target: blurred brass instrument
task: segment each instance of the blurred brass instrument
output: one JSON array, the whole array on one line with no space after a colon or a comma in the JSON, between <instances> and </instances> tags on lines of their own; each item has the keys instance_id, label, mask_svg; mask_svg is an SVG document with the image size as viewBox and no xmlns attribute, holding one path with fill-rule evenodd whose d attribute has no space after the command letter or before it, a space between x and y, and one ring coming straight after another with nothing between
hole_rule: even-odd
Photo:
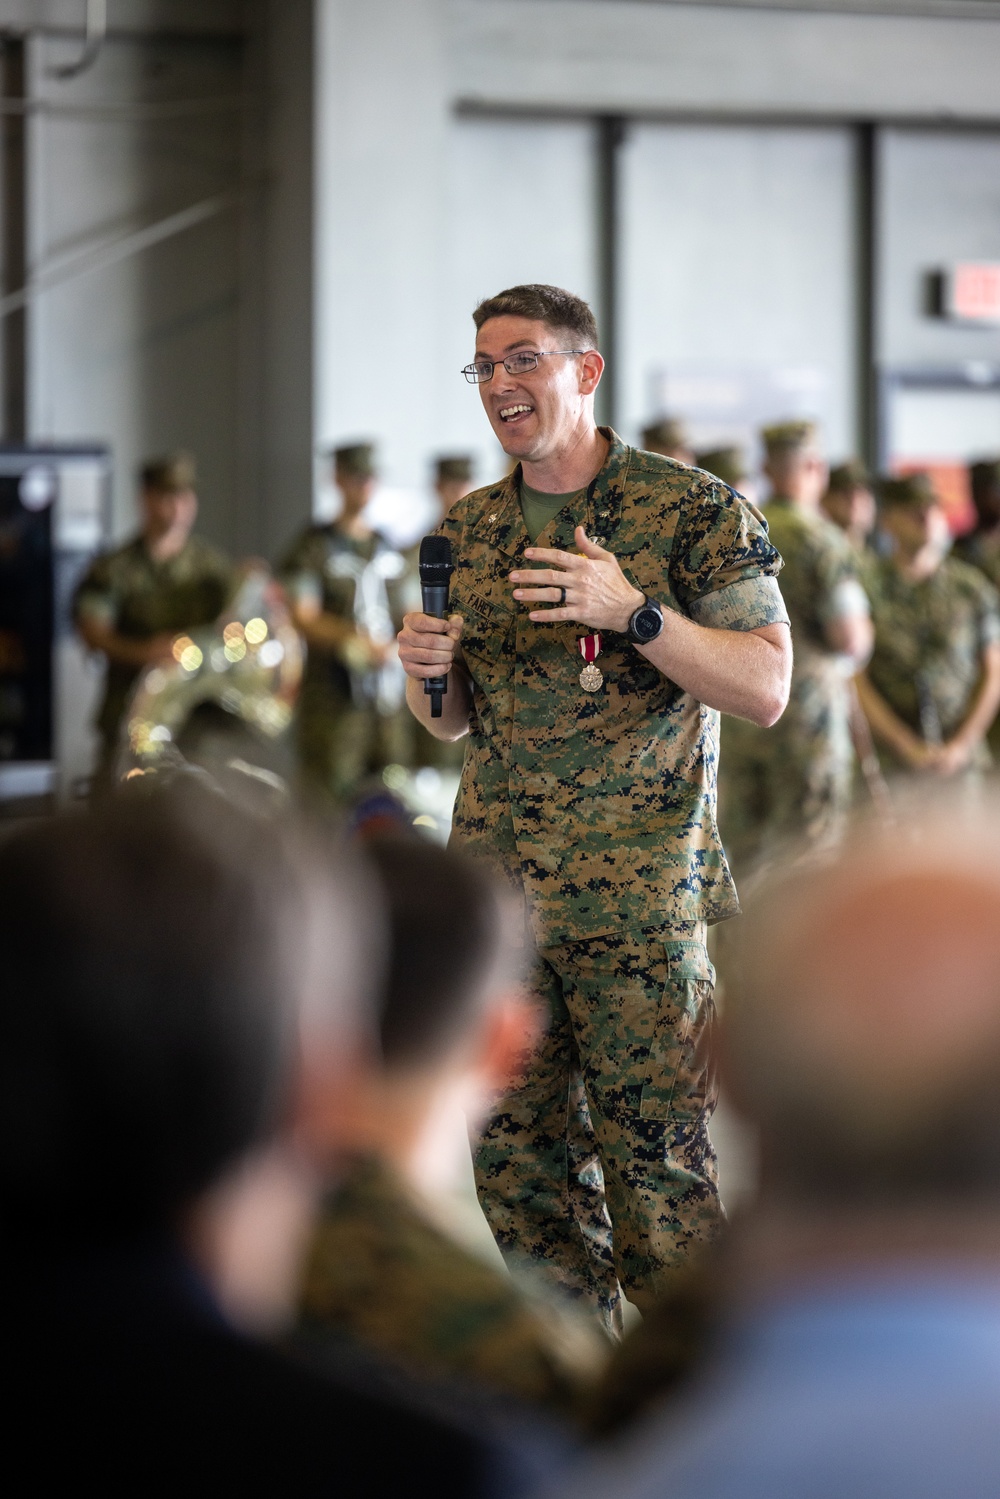
<instances>
[{"instance_id":1,"label":"blurred brass instrument","mask_svg":"<svg viewBox=\"0 0 1000 1499\"><path fill-rule=\"evenodd\" d=\"M282 743L292 717L303 670L303 646L289 615L281 588L261 564L249 567L229 607L214 624L176 636L172 645L172 660L147 668L138 679L124 723L116 766L116 779L123 781L143 774L194 764L213 774L226 770L254 778L277 795L286 794L291 755Z\"/></svg>"}]
</instances>

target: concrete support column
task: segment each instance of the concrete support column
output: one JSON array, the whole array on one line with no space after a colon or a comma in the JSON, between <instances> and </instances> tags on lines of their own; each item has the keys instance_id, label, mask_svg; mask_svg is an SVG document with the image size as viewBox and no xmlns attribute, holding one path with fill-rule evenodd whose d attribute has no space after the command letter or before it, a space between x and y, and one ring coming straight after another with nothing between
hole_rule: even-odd
<instances>
[{"instance_id":1,"label":"concrete support column","mask_svg":"<svg viewBox=\"0 0 1000 1499\"><path fill-rule=\"evenodd\" d=\"M434 446L439 397L433 372L438 366L440 294L447 216L446 160L449 88L446 73L446 12L441 0L386 0L360 6L355 0L317 0L316 281L316 434L321 445L355 437L378 439L386 481L398 485L420 485L427 454ZM511 233L511 226L496 224L497 234Z\"/></svg>"}]
</instances>

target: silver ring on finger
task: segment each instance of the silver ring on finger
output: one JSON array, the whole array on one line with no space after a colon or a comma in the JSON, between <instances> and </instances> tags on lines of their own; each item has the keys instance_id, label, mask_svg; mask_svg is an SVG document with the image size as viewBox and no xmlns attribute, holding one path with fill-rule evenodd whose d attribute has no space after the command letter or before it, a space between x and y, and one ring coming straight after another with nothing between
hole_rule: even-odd
<instances>
[{"instance_id":1,"label":"silver ring on finger","mask_svg":"<svg viewBox=\"0 0 1000 1499\"><path fill-rule=\"evenodd\" d=\"M558 606L561 607L565 605L567 593L565 586L561 586L559 590L560 594L560 597L558 601Z\"/></svg>"}]
</instances>

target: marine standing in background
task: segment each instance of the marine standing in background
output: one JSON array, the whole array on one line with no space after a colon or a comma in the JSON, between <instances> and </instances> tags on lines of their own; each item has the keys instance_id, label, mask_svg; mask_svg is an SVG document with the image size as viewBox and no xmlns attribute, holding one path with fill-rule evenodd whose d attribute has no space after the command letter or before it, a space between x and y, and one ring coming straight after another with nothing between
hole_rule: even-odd
<instances>
[{"instance_id":1,"label":"marine standing in background","mask_svg":"<svg viewBox=\"0 0 1000 1499\"><path fill-rule=\"evenodd\" d=\"M198 510L194 459L185 452L145 462L140 471L141 529L139 535L119 548L96 558L79 584L74 599L74 618L84 643L107 657L107 675L97 722L102 747L93 785L100 792L110 784L119 733L132 689L144 668L170 657L172 641L180 633L212 622L221 612L235 588L236 576L232 563L222 553L192 533Z\"/></svg>"},{"instance_id":2,"label":"marine standing in background","mask_svg":"<svg viewBox=\"0 0 1000 1499\"><path fill-rule=\"evenodd\" d=\"M868 602L858 578L858 564L846 539L820 512L820 500L826 488L827 468L819 455L813 423L799 421L768 427L762 434L766 452L765 470L774 491L765 511L770 538L785 561L779 584L791 620L794 657L790 703L778 725L766 732L743 720L727 717L723 722L720 762L720 825L726 850L737 876L753 871L776 847L803 840L816 847L829 847L840 837L851 801L853 754L849 728L850 676L868 657L873 639Z\"/></svg>"},{"instance_id":3,"label":"marine standing in background","mask_svg":"<svg viewBox=\"0 0 1000 1499\"><path fill-rule=\"evenodd\" d=\"M872 592L876 644L866 671L858 676L858 692L888 772L923 772L943 778L974 774L990 764L985 738L1000 706L1000 594L978 570L948 554L947 519L926 473L901 478L888 478L881 483L882 528L892 544L892 555L878 562Z\"/></svg>"},{"instance_id":4,"label":"marine standing in background","mask_svg":"<svg viewBox=\"0 0 1000 1499\"><path fill-rule=\"evenodd\" d=\"M864 466L855 458L831 468L827 489L822 501L822 511L843 533L853 548L859 567L859 573L863 586L875 567L876 555L869 545L877 520L876 504L870 478Z\"/></svg>"},{"instance_id":5,"label":"marine standing in background","mask_svg":"<svg viewBox=\"0 0 1000 1499\"><path fill-rule=\"evenodd\" d=\"M694 454L685 425L677 418L665 416L645 427L641 434L642 450L658 454L689 466L694 464Z\"/></svg>"},{"instance_id":6,"label":"marine standing in background","mask_svg":"<svg viewBox=\"0 0 1000 1499\"><path fill-rule=\"evenodd\" d=\"M695 455L693 462L695 466L702 469L720 479L737 493L741 493L749 474L740 448L734 446L710 450Z\"/></svg>"},{"instance_id":7,"label":"marine standing in background","mask_svg":"<svg viewBox=\"0 0 1000 1499\"><path fill-rule=\"evenodd\" d=\"M419 602L419 585L405 558L368 524L364 513L374 489L375 473L372 445L363 442L334 450L334 478L342 498L342 511L333 521L310 526L285 557L280 573L288 593L293 618L307 644L307 660L298 710L300 766L308 790L339 803L349 799L366 776L392 764L411 765L413 756L412 720L405 708L405 677L398 661L395 638L406 610Z\"/></svg>"},{"instance_id":8,"label":"marine standing in background","mask_svg":"<svg viewBox=\"0 0 1000 1499\"><path fill-rule=\"evenodd\" d=\"M457 842L500 866L521 898L537 951L531 986L550 1024L484 1129L475 1160L480 1200L502 1250L536 1258L613 1329L621 1329L620 1290L646 1309L696 1246L715 1234L721 1218L715 1158L707 1131L715 1094L706 1042L714 1015L713 971L706 952L706 926L738 909L714 819L718 708L773 723L785 701L791 656L785 610L774 579L781 562L755 512L717 480L675 461L634 449L594 420L594 397L604 367L591 310L560 288L532 285L504 291L477 308L475 358L463 373L478 390L493 432L516 465L508 477L461 500L440 528L453 545L452 618L408 615L400 640L411 708L434 733L468 742L453 827ZM423 679L448 673L442 717L431 719Z\"/></svg>"},{"instance_id":9,"label":"marine standing in background","mask_svg":"<svg viewBox=\"0 0 1000 1499\"><path fill-rule=\"evenodd\" d=\"M1000 589L1000 457L972 463L969 468L970 491L977 515L976 527L970 532L956 541L953 555L979 569L999 591ZM1000 716L997 717L988 735L988 743L995 765L1000 764Z\"/></svg>"},{"instance_id":10,"label":"marine standing in background","mask_svg":"<svg viewBox=\"0 0 1000 1499\"><path fill-rule=\"evenodd\" d=\"M455 504L473 489L474 461L470 455L465 454L441 455L435 461L435 478L434 487L440 506L439 520L448 514Z\"/></svg>"},{"instance_id":11,"label":"marine standing in background","mask_svg":"<svg viewBox=\"0 0 1000 1499\"><path fill-rule=\"evenodd\" d=\"M970 491L977 517L974 529L956 541L953 555L980 569L996 588L1000 589L1000 457L974 463L969 466Z\"/></svg>"}]
</instances>

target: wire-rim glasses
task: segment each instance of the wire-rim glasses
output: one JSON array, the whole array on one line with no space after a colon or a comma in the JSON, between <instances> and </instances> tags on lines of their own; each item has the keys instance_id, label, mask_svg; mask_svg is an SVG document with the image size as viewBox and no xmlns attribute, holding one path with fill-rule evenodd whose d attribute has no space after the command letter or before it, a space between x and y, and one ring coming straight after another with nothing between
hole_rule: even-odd
<instances>
[{"instance_id":1,"label":"wire-rim glasses","mask_svg":"<svg viewBox=\"0 0 1000 1499\"><path fill-rule=\"evenodd\" d=\"M537 368L539 359L551 355L576 355L591 352L583 349L561 350L519 351L505 358L501 361L505 370L512 375L519 375L527 373ZM480 360L463 367L461 372L469 383L476 384L487 383L492 379L497 361Z\"/></svg>"}]
</instances>

